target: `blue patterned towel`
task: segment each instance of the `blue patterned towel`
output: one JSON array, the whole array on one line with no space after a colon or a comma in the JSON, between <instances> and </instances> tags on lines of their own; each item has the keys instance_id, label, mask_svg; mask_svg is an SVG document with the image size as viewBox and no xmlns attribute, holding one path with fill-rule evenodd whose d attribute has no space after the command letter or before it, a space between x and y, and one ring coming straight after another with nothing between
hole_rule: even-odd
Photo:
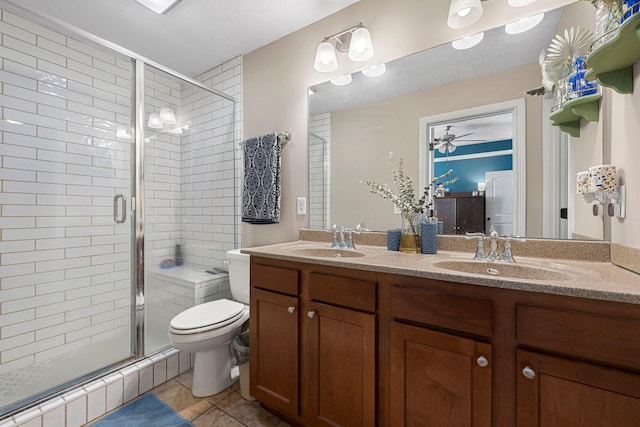
<instances>
[{"instance_id":1,"label":"blue patterned towel","mask_svg":"<svg viewBox=\"0 0 640 427\"><path fill-rule=\"evenodd\" d=\"M254 224L269 224L278 223L280 218L281 170L281 147L275 132L255 138L251 138L244 142L244 177L242 199L242 221Z\"/></svg>"}]
</instances>

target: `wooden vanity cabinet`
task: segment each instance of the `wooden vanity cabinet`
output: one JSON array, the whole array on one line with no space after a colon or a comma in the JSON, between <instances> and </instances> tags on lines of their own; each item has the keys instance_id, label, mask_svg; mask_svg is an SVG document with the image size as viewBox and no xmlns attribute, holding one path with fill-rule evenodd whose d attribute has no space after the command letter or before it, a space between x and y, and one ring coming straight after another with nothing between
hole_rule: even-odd
<instances>
[{"instance_id":1,"label":"wooden vanity cabinet","mask_svg":"<svg viewBox=\"0 0 640 427\"><path fill-rule=\"evenodd\" d=\"M376 426L376 280L361 280L376 276L355 271L330 269L306 264L282 263L277 267L264 264L272 261L251 257L251 290L250 387L252 395L266 407L283 415L291 422L306 426ZM295 276L296 286L292 284Z\"/></svg>"},{"instance_id":2,"label":"wooden vanity cabinet","mask_svg":"<svg viewBox=\"0 0 640 427\"><path fill-rule=\"evenodd\" d=\"M432 426L491 427L492 410L492 346L487 342L492 332L492 302L481 298L461 296L413 285L417 281L405 279L409 284L401 280L391 287L391 312L393 320L391 330L390 387L391 391L390 426Z\"/></svg>"},{"instance_id":3,"label":"wooden vanity cabinet","mask_svg":"<svg viewBox=\"0 0 640 427\"><path fill-rule=\"evenodd\" d=\"M640 323L636 316L629 318L616 311L593 312L586 306L571 310L561 307L549 307L517 304L516 309L517 339L522 349L517 350L517 427L561 426L599 427L604 426L627 427L640 425L640 332Z\"/></svg>"},{"instance_id":4,"label":"wooden vanity cabinet","mask_svg":"<svg viewBox=\"0 0 640 427\"><path fill-rule=\"evenodd\" d=\"M262 258L251 256L251 336L250 379L252 396L294 425L315 426L568 427L627 427L640 425L640 309L633 304L467 284L432 279Z\"/></svg>"},{"instance_id":5,"label":"wooden vanity cabinet","mask_svg":"<svg viewBox=\"0 0 640 427\"><path fill-rule=\"evenodd\" d=\"M306 303L303 326L303 345L301 349L303 368L303 397L302 417L308 426L375 426L376 413L376 283L370 281L319 273L311 271L305 278Z\"/></svg>"},{"instance_id":6,"label":"wooden vanity cabinet","mask_svg":"<svg viewBox=\"0 0 640 427\"><path fill-rule=\"evenodd\" d=\"M260 265L251 265L250 324L250 392L253 397L288 417L296 418L298 411L299 372L298 368L299 324L298 271L289 269Z\"/></svg>"}]
</instances>

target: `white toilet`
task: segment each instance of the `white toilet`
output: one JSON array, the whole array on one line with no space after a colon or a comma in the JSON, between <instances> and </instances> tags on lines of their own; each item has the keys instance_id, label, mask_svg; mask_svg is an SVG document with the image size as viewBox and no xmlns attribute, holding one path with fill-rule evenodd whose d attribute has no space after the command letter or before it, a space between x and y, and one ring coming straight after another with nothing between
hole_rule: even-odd
<instances>
[{"instance_id":1,"label":"white toilet","mask_svg":"<svg viewBox=\"0 0 640 427\"><path fill-rule=\"evenodd\" d=\"M236 380L231 377L231 360L229 344L244 322L249 319L249 255L241 254L239 248L227 252L230 288L234 301L223 299L197 305L182 312L173 318L170 323L169 336L174 347L181 351L195 353L195 362L193 376L192 394L197 397L202 397L216 394L230 386Z\"/></svg>"}]
</instances>

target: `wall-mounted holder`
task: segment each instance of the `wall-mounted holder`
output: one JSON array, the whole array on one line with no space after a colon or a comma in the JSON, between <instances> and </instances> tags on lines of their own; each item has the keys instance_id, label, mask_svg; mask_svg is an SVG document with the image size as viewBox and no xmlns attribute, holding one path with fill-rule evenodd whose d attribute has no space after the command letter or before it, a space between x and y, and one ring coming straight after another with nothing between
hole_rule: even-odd
<instances>
[{"instance_id":1,"label":"wall-mounted holder","mask_svg":"<svg viewBox=\"0 0 640 427\"><path fill-rule=\"evenodd\" d=\"M607 213L609 217L614 217L622 219L626 218L626 185L620 185L615 192L607 194L611 202L607 204Z\"/></svg>"},{"instance_id":2,"label":"wall-mounted holder","mask_svg":"<svg viewBox=\"0 0 640 427\"><path fill-rule=\"evenodd\" d=\"M610 217L616 217L622 219L626 217L626 185L617 185L617 172L615 166L611 165L599 165L590 167L588 171L582 171L577 173L576 178L576 194L581 195L586 203L593 203L592 210L593 216L604 216L604 211Z\"/></svg>"}]
</instances>

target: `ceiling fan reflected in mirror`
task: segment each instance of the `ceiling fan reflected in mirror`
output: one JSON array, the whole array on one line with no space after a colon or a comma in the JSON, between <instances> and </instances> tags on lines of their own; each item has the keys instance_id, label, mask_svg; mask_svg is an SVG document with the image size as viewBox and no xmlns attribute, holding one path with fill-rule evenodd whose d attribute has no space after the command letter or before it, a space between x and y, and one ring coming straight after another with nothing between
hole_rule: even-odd
<instances>
[{"instance_id":1,"label":"ceiling fan reflected in mirror","mask_svg":"<svg viewBox=\"0 0 640 427\"><path fill-rule=\"evenodd\" d=\"M434 141L434 149L438 149L439 152L443 154L447 153L451 153L455 151L457 147L454 143L454 141L463 142L480 142L486 140L478 139L459 139L473 134L473 132L460 135L456 135L449 132L454 125L446 125L445 133L441 136L433 139Z\"/></svg>"}]
</instances>

